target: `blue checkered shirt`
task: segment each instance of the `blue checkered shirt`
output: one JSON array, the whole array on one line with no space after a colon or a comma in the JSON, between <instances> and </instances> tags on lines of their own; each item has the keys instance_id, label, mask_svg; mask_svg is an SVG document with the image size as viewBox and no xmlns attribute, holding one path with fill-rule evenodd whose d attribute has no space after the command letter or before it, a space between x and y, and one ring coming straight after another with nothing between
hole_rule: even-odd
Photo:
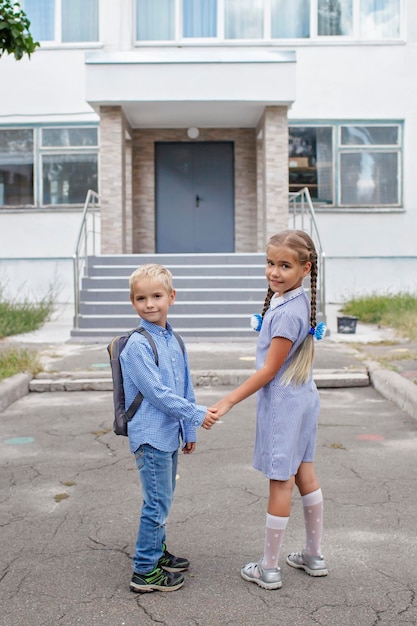
<instances>
[{"instance_id":1,"label":"blue checkered shirt","mask_svg":"<svg viewBox=\"0 0 417 626\"><path fill-rule=\"evenodd\" d=\"M124 384L125 400L125 407L128 408L140 390L144 398L139 408L128 425L129 444L131 452L135 452L140 445L147 443L160 450L170 452L177 450L181 439L184 443L197 441L196 430L203 421L208 408L196 404L189 367L187 353L184 354L168 322L166 329L142 319L141 324L151 335L157 348L159 365L156 365L153 350L147 338L138 332L132 334L120 356Z\"/></svg>"}]
</instances>

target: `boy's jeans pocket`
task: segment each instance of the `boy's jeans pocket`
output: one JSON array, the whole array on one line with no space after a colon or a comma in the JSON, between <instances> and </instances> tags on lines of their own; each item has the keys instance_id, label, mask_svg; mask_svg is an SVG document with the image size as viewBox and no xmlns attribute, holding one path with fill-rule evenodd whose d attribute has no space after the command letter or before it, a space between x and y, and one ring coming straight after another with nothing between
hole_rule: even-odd
<instances>
[{"instance_id":1,"label":"boy's jeans pocket","mask_svg":"<svg viewBox=\"0 0 417 626\"><path fill-rule=\"evenodd\" d=\"M139 447L134 453L135 458L138 470L140 471L143 467L145 462L145 453L144 446L143 444L139 446Z\"/></svg>"}]
</instances>

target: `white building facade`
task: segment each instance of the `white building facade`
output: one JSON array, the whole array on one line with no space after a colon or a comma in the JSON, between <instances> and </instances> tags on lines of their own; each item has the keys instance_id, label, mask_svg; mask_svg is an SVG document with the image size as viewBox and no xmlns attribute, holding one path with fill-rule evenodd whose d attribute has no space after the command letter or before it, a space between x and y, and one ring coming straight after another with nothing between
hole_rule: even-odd
<instances>
[{"instance_id":1,"label":"white building facade","mask_svg":"<svg viewBox=\"0 0 417 626\"><path fill-rule=\"evenodd\" d=\"M30 60L1 57L0 140L0 282L8 296L45 294L51 285L58 287L61 301L72 301L72 258L87 189L100 193L101 251L107 254L167 252L263 252L268 237L288 224L288 192L308 187L314 203L319 230L326 255L326 290L328 302L340 302L353 295L417 290L417 199L415 194L413 145L417 145L417 4L410 0L146 0L26 0L21 3L31 20L33 36L42 43Z\"/></svg>"}]
</instances>

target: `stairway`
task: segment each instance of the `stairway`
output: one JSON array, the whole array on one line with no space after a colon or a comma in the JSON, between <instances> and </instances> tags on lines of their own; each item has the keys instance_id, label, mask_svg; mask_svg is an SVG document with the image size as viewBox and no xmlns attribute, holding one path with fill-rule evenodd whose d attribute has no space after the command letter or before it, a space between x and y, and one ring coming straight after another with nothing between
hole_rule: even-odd
<instances>
[{"instance_id":1,"label":"stairway","mask_svg":"<svg viewBox=\"0 0 417 626\"><path fill-rule=\"evenodd\" d=\"M130 303L128 281L130 274L140 265L147 263L159 263L165 265L172 273L177 294L175 303L170 310L168 319L178 333L187 338L228 339L255 338L255 333L250 327L250 318L253 313L261 312L267 289L265 277L265 254L213 253L209 254L165 254L105 255L88 257L80 292L80 311L74 328L71 332L71 337L78 340L105 341L113 336L137 326L139 320Z\"/></svg>"}]
</instances>

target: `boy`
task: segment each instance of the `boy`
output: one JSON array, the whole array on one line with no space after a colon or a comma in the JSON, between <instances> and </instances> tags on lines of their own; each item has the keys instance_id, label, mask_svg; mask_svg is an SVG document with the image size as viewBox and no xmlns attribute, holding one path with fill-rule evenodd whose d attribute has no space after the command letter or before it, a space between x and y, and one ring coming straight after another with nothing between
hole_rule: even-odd
<instances>
[{"instance_id":1,"label":"boy","mask_svg":"<svg viewBox=\"0 0 417 626\"><path fill-rule=\"evenodd\" d=\"M183 453L190 454L195 450L197 425L209 430L218 418L204 406L196 405L190 374L187 354L183 352L167 321L168 309L174 303L176 293L172 286L172 274L162 265L146 264L134 271L129 280L131 303L141 319L141 324L151 335L156 345L159 364L155 364L155 357L148 339L139 333L133 333L120 356L123 379L126 407L130 405L139 390L143 395L143 401L128 425L129 448L135 456L142 486L143 502L133 563L135 567L129 589L135 592L162 591L173 591L180 588L184 583L183 571L187 570L190 564L186 558L175 557L167 551L165 525L173 499L177 469L178 449L182 438Z\"/></svg>"}]
</instances>

